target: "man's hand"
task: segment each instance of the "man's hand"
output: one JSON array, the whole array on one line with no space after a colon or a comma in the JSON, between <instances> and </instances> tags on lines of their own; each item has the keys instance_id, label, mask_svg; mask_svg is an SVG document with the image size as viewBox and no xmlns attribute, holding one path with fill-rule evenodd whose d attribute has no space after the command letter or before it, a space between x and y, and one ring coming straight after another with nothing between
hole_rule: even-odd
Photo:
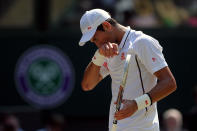
<instances>
[{"instance_id":1,"label":"man's hand","mask_svg":"<svg viewBox=\"0 0 197 131\"><path fill-rule=\"evenodd\" d=\"M132 116L137 110L137 102L136 104L135 100L124 100L122 101L123 107L123 108L117 112L115 113L115 117L118 121L119 120Z\"/></svg>"},{"instance_id":2,"label":"man's hand","mask_svg":"<svg viewBox=\"0 0 197 131\"><path fill-rule=\"evenodd\" d=\"M118 45L117 44L108 42L108 43L105 44L99 48L99 53L104 56L109 58L119 54L118 49Z\"/></svg>"}]
</instances>

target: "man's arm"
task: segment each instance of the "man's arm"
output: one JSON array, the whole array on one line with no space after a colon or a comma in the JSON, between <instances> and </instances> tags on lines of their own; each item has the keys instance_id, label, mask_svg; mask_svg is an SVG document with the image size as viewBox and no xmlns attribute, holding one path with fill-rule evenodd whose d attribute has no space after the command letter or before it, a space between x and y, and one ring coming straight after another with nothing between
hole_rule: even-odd
<instances>
[{"instance_id":1,"label":"man's arm","mask_svg":"<svg viewBox=\"0 0 197 131\"><path fill-rule=\"evenodd\" d=\"M84 73L83 79L81 84L84 91L88 91L94 89L94 88L105 76L101 77L103 76L100 74L101 64L102 62L99 64L100 66L96 65L97 63L98 65L97 61L95 65L94 61L93 61L89 63ZM97 56L92 57L94 58L93 60L95 60L95 57L98 61L98 51L100 56L101 54L102 56L103 57L108 57L108 58L112 57L116 55L118 55L118 46L117 44L108 42L108 43L103 44L98 50L97 55ZM102 70L101 71L102 73Z\"/></svg>"},{"instance_id":2,"label":"man's arm","mask_svg":"<svg viewBox=\"0 0 197 131\"><path fill-rule=\"evenodd\" d=\"M165 67L154 73L154 74L158 79L159 81L156 85L149 93L151 100L152 98L152 103L156 102L164 98L176 90L176 88L177 88L175 79L170 70L168 67ZM137 104L135 100L123 100L123 104L124 104L123 108L115 114L116 119L119 120L126 118L134 114L138 109L138 108Z\"/></svg>"},{"instance_id":3,"label":"man's arm","mask_svg":"<svg viewBox=\"0 0 197 131\"><path fill-rule=\"evenodd\" d=\"M153 103L162 99L170 94L176 90L176 88L177 88L175 79L170 70L168 67L164 67L164 68L154 73L154 74L158 79L159 80L157 84L149 93L149 94L151 98Z\"/></svg>"},{"instance_id":4,"label":"man's arm","mask_svg":"<svg viewBox=\"0 0 197 131\"><path fill-rule=\"evenodd\" d=\"M103 79L101 75L100 74L100 69L101 67L96 65L92 62L90 62L87 67L84 73L83 79L81 83L82 87L82 88L84 91L88 91L94 89L95 86Z\"/></svg>"}]
</instances>

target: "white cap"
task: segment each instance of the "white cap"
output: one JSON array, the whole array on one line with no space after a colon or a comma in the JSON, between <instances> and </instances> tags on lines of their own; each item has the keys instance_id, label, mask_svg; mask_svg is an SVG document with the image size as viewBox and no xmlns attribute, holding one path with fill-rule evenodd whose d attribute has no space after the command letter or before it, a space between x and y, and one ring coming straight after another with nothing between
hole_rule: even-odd
<instances>
[{"instance_id":1,"label":"white cap","mask_svg":"<svg viewBox=\"0 0 197 131\"><path fill-rule=\"evenodd\" d=\"M111 18L111 17L108 12L105 11L101 9L93 9L89 11L86 11L84 15L81 18L80 22L80 26L82 34L82 36L80 40L79 45L82 46L93 37L96 31L98 26L103 23L103 22L109 18Z\"/></svg>"}]
</instances>

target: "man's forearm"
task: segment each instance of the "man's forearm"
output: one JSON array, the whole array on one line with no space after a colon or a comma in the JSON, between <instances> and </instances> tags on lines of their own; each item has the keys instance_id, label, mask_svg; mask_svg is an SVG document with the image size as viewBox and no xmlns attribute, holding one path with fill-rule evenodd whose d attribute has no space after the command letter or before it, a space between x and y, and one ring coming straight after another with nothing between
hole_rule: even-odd
<instances>
[{"instance_id":1,"label":"man's forearm","mask_svg":"<svg viewBox=\"0 0 197 131\"><path fill-rule=\"evenodd\" d=\"M176 82L173 76L168 67L167 67L163 69L159 72L160 73L154 74L158 77L159 81L155 87L149 92L150 98L151 96L152 103L156 102L164 98L176 90Z\"/></svg>"},{"instance_id":2,"label":"man's forearm","mask_svg":"<svg viewBox=\"0 0 197 131\"><path fill-rule=\"evenodd\" d=\"M173 80L166 79L166 80L159 81L155 87L149 92L150 98L151 96L152 103L156 102L164 98L176 90L176 85L173 81Z\"/></svg>"},{"instance_id":3,"label":"man's forearm","mask_svg":"<svg viewBox=\"0 0 197 131\"><path fill-rule=\"evenodd\" d=\"M101 67L94 64L95 63L90 62L85 70L82 82L81 85L82 83L82 89L85 91L91 90L97 85L100 80L102 80L102 78L99 72L100 72L100 69Z\"/></svg>"}]
</instances>

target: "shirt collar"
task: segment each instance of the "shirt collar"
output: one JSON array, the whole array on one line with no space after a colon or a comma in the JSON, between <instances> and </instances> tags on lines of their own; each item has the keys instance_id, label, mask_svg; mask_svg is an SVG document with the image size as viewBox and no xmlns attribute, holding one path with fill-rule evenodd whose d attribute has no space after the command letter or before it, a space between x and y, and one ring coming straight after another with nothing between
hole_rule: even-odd
<instances>
[{"instance_id":1,"label":"shirt collar","mask_svg":"<svg viewBox=\"0 0 197 131\"><path fill-rule=\"evenodd\" d=\"M119 49L121 49L122 48L124 44L128 34L130 30L130 27L128 25L125 33L119 45Z\"/></svg>"}]
</instances>

